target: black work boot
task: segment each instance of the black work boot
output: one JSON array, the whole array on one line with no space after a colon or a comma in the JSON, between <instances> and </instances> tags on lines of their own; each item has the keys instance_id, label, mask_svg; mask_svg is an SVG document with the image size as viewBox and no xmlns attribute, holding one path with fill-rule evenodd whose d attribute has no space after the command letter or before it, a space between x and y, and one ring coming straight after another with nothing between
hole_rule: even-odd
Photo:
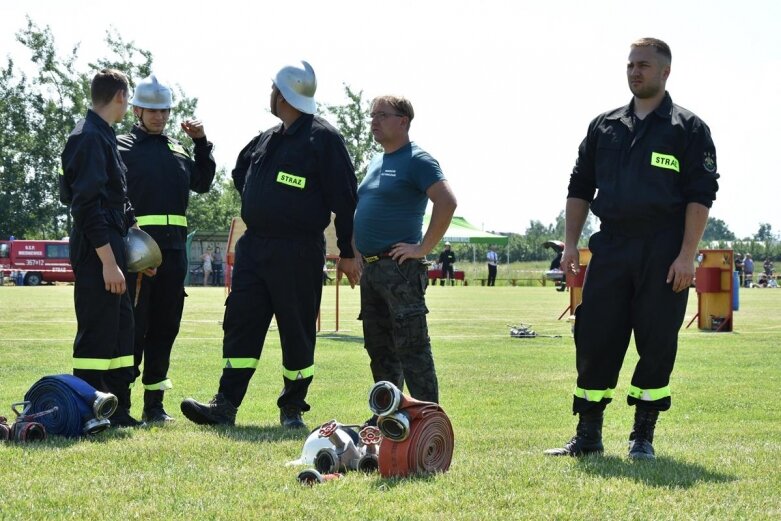
<instances>
[{"instance_id":1,"label":"black work boot","mask_svg":"<svg viewBox=\"0 0 781 521\"><path fill-rule=\"evenodd\" d=\"M603 421L603 411L596 412L580 413L575 436L561 448L549 449L545 451L545 455L556 456L569 456L578 457L590 454L600 454L604 451L601 434Z\"/></svg>"},{"instance_id":2,"label":"black work boot","mask_svg":"<svg viewBox=\"0 0 781 521\"><path fill-rule=\"evenodd\" d=\"M111 427L118 428L131 428L145 426L144 422L138 420L132 417L127 409L117 408L113 415L109 418Z\"/></svg>"},{"instance_id":3,"label":"black work boot","mask_svg":"<svg viewBox=\"0 0 781 521\"><path fill-rule=\"evenodd\" d=\"M111 427L120 428L131 428L143 426L144 423L132 417L130 413L131 401L131 392L130 388L124 388L120 389L114 389L113 394L117 395L118 407L109 419Z\"/></svg>"},{"instance_id":4,"label":"black work boot","mask_svg":"<svg viewBox=\"0 0 781 521\"><path fill-rule=\"evenodd\" d=\"M628 456L632 459L655 459L655 453L652 445L655 427L658 416L660 411L643 408L637 406L635 412L634 425L629 437L629 451Z\"/></svg>"},{"instance_id":5,"label":"black work boot","mask_svg":"<svg viewBox=\"0 0 781 521\"><path fill-rule=\"evenodd\" d=\"M306 426L302 419L302 411L298 408L294 406L286 406L281 408L280 409L280 422L283 427L290 429L305 429Z\"/></svg>"},{"instance_id":6,"label":"black work boot","mask_svg":"<svg viewBox=\"0 0 781 521\"><path fill-rule=\"evenodd\" d=\"M206 425L234 425L237 412L237 407L228 401L222 393L218 393L207 403L200 403L191 398L188 398L181 402L181 412L191 421L197 424Z\"/></svg>"},{"instance_id":7,"label":"black work boot","mask_svg":"<svg viewBox=\"0 0 781 521\"><path fill-rule=\"evenodd\" d=\"M144 406L142 416L142 420L146 422L169 422L174 421L174 418L167 414L163 407L163 401L164 391L158 390L155 391L145 390L144 395Z\"/></svg>"}]
</instances>

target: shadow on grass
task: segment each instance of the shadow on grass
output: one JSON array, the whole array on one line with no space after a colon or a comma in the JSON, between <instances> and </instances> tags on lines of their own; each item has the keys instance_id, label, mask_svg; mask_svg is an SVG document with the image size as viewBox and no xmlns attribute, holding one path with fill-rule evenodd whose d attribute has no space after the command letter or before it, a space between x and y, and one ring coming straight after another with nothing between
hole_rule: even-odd
<instances>
[{"instance_id":1,"label":"shadow on grass","mask_svg":"<svg viewBox=\"0 0 781 521\"><path fill-rule=\"evenodd\" d=\"M394 477L384 478L378 475L378 478L374 485L374 488L380 491L390 490L400 485L417 482L426 482L435 481L437 474L420 474L403 477Z\"/></svg>"},{"instance_id":2,"label":"shadow on grass","mask_svg":"<svg viewBox=\"0 0 781 521\"><path fill-rule=\"evenodd\" d=\"M290 440L300 440L303 442L309 434L310 431L306 429L293 430L285 428L281 426L268 426L241 425L237 426L203 426L203 431L213 431L216 435L237 441L252 442L270 442Z\"/></svg>"},{"instance_id":3,"label":"shadow on grass","mask_svg":"<svg viewBox=\"0 0 781 521\"><path fill-rule=\"evenodd\" d=\"M578 459L578 468L587 473L609 478L615 477L632 479L637 482L654 487L677 488L689 488L700 483L722 483L736 480L736 476L711 471L700 465L678 461L668 457L659 456L654 460L632 460L616 456L603 456L599 457L587 457Z\"/></svg>"},{"instance_id":4,"label":"shadow on grass","mask_svg":"<svg viewBox=\"0 0 781 521\"><path fill-rule=\"evenodd\" d=\"M6 441L7 446L32 451L60 450L64 448L68 448L81 443L102 444L117 439L124 439L132 436L133 429L108 429L108 430L92 435L73 438L47 433L46 440L21 442L13 441Z\"/></svg>"},{"instance_id":5,"label":"shadow on grass","mask_svg":"<svg viewBox=\"0 0 781 521\"><path fill-rule=\"evenodd\" d=\"M363 344L364 342L364 336L348 335L344 335L336 333L322 333L317 336L318 339L325 339L340 342L358 343Z\"/></svg>"}]
</instances>

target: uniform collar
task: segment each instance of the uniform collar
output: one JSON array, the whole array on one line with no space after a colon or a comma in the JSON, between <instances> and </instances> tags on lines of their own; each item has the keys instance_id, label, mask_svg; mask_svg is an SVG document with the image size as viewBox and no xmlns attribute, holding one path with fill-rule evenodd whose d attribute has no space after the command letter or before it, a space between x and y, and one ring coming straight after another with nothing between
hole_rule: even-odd
<instances>
[{"instance_id":1,"label":"uniform collar","mask_svg":"<svg viewBox=\"0 0 781 521\"><path fill-rule=\"evenodd\" d=\"M147 132L138 124L137 124L132 127L131 133L135 138L138 143L150 138L157 137L167 141L167 137L163 134L152 135Z\"/></svg>"},{"instance_id":2,"label":"uniform collar","mask_svg":"<svg viewBox=\"0 0 781 521\"><path fill-rule=\"evenodd\" d=\"M284 125L280 124L277 128L277 132L288 135L293 135L303 126L313 120L314 115L308 114L303 114L295 120L291 126L284 130Z\"/></svg>"},{"instance_id":3,"label":"uniform collar","mask_svg":"<svg viewBox=\"0 0 781 521\"><path fill-rule=\"evenodd\" d=\"M665 95L658 107L652 112L663 119L671 119L673 104L669 92L665 91ZM634 114L634 98L629 103L629 104L615 111L606 117L606 119L620 120L627 119L631 119Z\"/></svg>"},{"instance_id":4,"label":"uniform collar","mask_svg":"<svg viewBox=\"0 0 781 521\"><path fill-rule=\"evenodd\" d=\"M88 109L85 119L92 124L94 124L99 130L112 136L116 135L113 127L108 124L105 120L92 109Z\"/></svg>"}]
</instances>

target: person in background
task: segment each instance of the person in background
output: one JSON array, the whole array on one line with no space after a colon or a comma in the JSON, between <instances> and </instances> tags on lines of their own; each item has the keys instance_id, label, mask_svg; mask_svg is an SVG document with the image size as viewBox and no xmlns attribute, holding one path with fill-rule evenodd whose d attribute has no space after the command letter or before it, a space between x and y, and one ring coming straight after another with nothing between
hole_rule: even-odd
<instances>
[{"instance_id":1,"label":"person in background","mask_svg":"<svg viewBox=\"0 0 781 521\"><path fill-rule=\"evenodd\" d=\"M557 252L556 255L551 262L549 267L549 271L558 271L563 273L563 270L561 268L561 261L563 254L563 250ZM566 281L564 277L562 280L556 282L556 291L562 292L566 290Z\"/></svg>"},{"instance_id":2,"label":"person in background","mask_svg":"<svg viewBox=\"0 0 781 521\"><path fill-rule=\"evenodd\" d=\"M421 401L439 402L439 389L426 318L425 292L428 282L426 257L439 242L448 228L457 204L455 197L436 160L409 138L409 133L414 111L411 102L403 97L387 95L375 98L371 103L370 128L376 142L382 146L384 152L373 157L358 190L358 203L355 215L354 242L363 259L363 270L360 283L361 299L360 319L363 325L364 341L374 382L389 381L402 390L405 382L411 396ZM421 232L424 213L429 200L433 203L432 215L425 234ZM366 423L375 423L375 417Z\"/></svg>"},{"instance_id":3,"label":"person in background","mask_svg":"<svg viewBox=\"0 0 781 521\"><path fill-rule=\"evenodd\" d=\"M753 283L754 264L752 256L750 253L746 253L743 264L744 278L744 283L746 288L752 287Z\"/></svg>"},{"instance_id":4,"label":"person in background","mask_svg":"<svg viewBox=\"0 0 781 521\"><path fill-rule=\"evenodd\" d=\"M194 423L232 425L258 363L272 317L276 317L281 344L283 389L277 400L281 426L291 429L305 429L302 413L311 410L305 398L314 376L314 356L316 341L316 320L321 301L325 244L324 231L329 224L333 212L340 258L337 265L337 278L346 275L353 288L358 281L360 271L351 243L356 202L356 175L343 138L326 120L316 115L315 93L317 85L315 72L309 63L303 61L280 69L273 80L269 99L271 111L282 123L256 136L240 153L233 171L233 181L242 198L241 217L248 227L236 245L231 291L226 301L223 347L223 369L217 394L206 404L187 398L181 404L182 413Z\"/></svg>"},{"instance_id":5,"label":"person in background","mask_svg":"<svg viewBox=\"0 0 781 521\"><path fill-rule=\"evenodd\" d=\"M208 245L206 252L201 256L203 273L203 286L205 287L209 285L210 278L213 271L213 262L212 247Z\"/></svg>"},{"instance_id":6,"label":"person in background","mask_svg":"<svg viewBox=\"0 0 781 521\"><path fill-rule=\"evenodd\" d=\"M716 153L708 126L693 113L673 103L665 85L671 70L671 50L664 41L645 37L631 44L626 70L627 80L633 97L628 105L602 114L591 122L570 178L565 213L565 244L561 267L575 274L580 270L578 242L590 209L601 220L600 231L590 237L589 247L592 254L574 326L577 378L571 411L580 417L575 435L562 447L545 451L551 456L579 456L603 453L602 430L604 409L612 400L630 339L633 335L639 357L628 389L627 404L635 407L628 454L631 459L654 459L653 439L658 415L671 407L670 379L676 358L679 332L684 318L700 240L718 189Z\"/></svg>"},{"instance_id":7,"label":"person in background","mask_svg":"<svg viewBox=\"0 0 781 521\"><path fill-rule=\"evenodd\" d=\"M455 255L451 248L450 242L445 242L444 249L439 256L439 263L442 274L442 278L440 281L440 286L444 286L446 279L450 281L450 286L454 285L455 279L454 269Z\"/></svg>"},{"instance_id":8,"label":"person in background","mask_svg":"<svg viewBox=\"0 0 781 521\"><path fill-rule=\"evenodd\" d=\"M735 270L738 274L739 280L739 286L742 287L744 283L744 272L743 274L744 264L743 255L740 253L735 253Z\"/></svg>"},{"instance_id":9,"label":"person in background","mask_svg":"<svg viewBox=\"0 0 781 521\"><path fill-rule=\"evenodd\" d=\"M61 156L62 172L59 178L60 201L69 207L73 220L73 227L69 236L70 259L75 277L74 300L77 328L73 349L73 374L100 391L115 394L118 400L118 407L110 419L113 427L135 427L142 424L130 415L130 386L133 379L133 357L134 325L132 304L127 289L127 259L124 238L136 219L127 196L125 166L119 153L113 125L122 121L127 111L129 98L129 80L123 73L114 69L103 69L93 77L90 88L92 107L69 135Z\"/></svg>"},{"instance_id":10,"label":"person in background","mask_svg":"<svg viewBox=\"0 0 781 521\"><path fill-rule=\"evenodd\" d=\"M137 122L130 133L118 137L119 150L127 169L128 195L135 209L138 225L156 241L162 253L162 262L154 277L140 277L127 285L131 300L134 304L135 335L134 358L134 378L141 376L144 392L143 421L161 422L174 420L163 408L164 393L173 385L168 373L172 348L179 331L185 296L184 282L188 271L187 232L187 213L190 191L205 193L210 189L217 168L212 153L213 145L207 140L202 122L193 118L181 122L181 128L192 141L193 151L188 150L179 142L165 133L173 105L172 88L152 74L138 83L131 102Z\"/></svg>"},{"instance_id":11,"label":"person in background","mask_svg":"<svg viewBox=\"0 0 781 521\"><path fill-rule=\"evenodd\" d=\"M223 259L220 247L216 245L214 252L212 264L213 270L213 285L218 286L222 285L223 265Z\"/></svg>"},{"instance_id":12,"label":"person in background","mask_svg":"<svg viewBox=\"0 0 781 521\"><path fill-rule=\"evenodd\" d=\"M486 256L487 260L488 268L488 273L487 286L495 286L495 282L497 275L497 270L499 259L497 252L495 250L495 246L490 245Z\"/></svg>"},{"instance_id":13,"label":"person in background","mask_svg":"<svg viewBox=\"0 0 781 521\"><path fill-rule=\"evenodd\" d=\"M764 272L768 277L772 277L774 270L774 266L772 260L768 257L766 256L763 263L763 268Z\"/></svg>"}]
</instances>

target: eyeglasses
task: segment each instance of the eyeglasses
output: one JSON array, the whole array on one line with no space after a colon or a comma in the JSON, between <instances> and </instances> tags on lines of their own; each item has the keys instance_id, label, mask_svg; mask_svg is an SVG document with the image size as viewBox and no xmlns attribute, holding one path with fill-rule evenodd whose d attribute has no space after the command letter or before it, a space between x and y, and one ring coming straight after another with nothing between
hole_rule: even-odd
<instances>
[{"instance_id":1,"label":"eyeglasses","mask_svg":"<svg viewBox=\"0 0 781 521\"><path fill-rule=\"evenodd\" d=\"M405 117L405 115L400 113L388 113L381 111L379 112L374 112L370 113L368 119L370 120L377 119L381 121L385 120L386 118L391 116L400 117Z\"/></svg>"}]
</instances>

